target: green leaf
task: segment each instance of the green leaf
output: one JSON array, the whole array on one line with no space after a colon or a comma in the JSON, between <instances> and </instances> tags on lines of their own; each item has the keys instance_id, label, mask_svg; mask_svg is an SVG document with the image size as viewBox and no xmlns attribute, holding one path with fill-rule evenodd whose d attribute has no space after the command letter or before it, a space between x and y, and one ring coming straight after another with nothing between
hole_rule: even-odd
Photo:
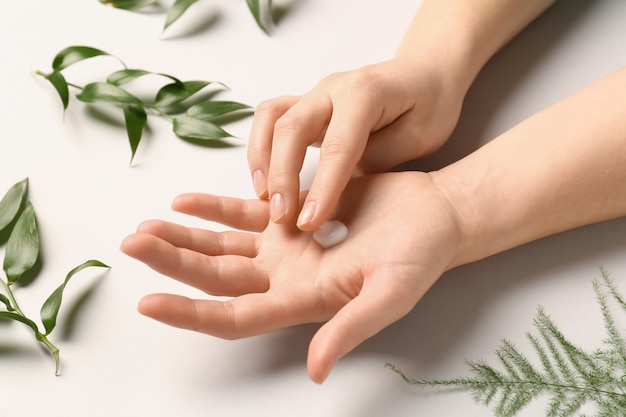
<instances>
[{"instance_id":1,"label":"green leaf","mask_svg":"<svg viewBox=\"0 0 626 417\"><path fill-rule=\"evenodd\" d=\"M18 321L25 324L32 329L37 336L39 334L39 330L36 323L33 321L17 313L13 312L2 311L0 314L0 319L8 319Z\"/></svg>"},{"instance_id":2,"label":"green leaf","mask_svg":"<svg viewBox=\"0 0 626 417\"><path fill-rule=\"evenodd\" d=\"M251 109L251 106L242 103L231 101L209 101L195 104L188 109L186 113L188 116L203 120L211 120L218 116L220 116L241 110Z\"/></svg>"},{"instance_id":3,"label":"green leaf","mask_svg":"<svg viewBox=\"0 0 626 417\"><path fill-rule=\"evenodd\" d=\"M131 164L134 157L144 131L147 125L147 114L143 107L141 107L134 105L124 105L123 108L127 133L127 134L131 148Z\"/></svg>"},{"instance_id":4,"label":"green leaf","mask_svg":"<svg viewBox=\"0 0 626 417\"><path fill-rule=\"evenodd\" d=\"M27 178L13 185L7 192L0 202L0 232L1 232L14 221L26 201L28 189L28 178Z\"/></svg>"},{"instance_id":5,"label":"green leaf","mask_svg":"<svg viewBox=\"0 0 626 417\"><path fill-rule=\"evenodd\" d=\"M164 31L171 25L180 18L189 7L198 0L176 0L174 4L170 8L167 15L166 20L164 24L163 31Z\"/></svg>"},{"instance_id":6,"label":"green leaf","mask_svg":"<svg viewBox=\"0 0 626 417\"><path fill-rule=\"evenodd\" d=\"M57 92L62 102L64 111L67 107L69 102L69 89L68 84L64 76L60 72L56 70L48 74L38 73L48 80L53 86Z\"/></svg>"},{"instance_id":7,"label":"green leaf","mask_svg":"<svg viewBox=\"0 0 626 417\"><path fill-rule=\"evenodd\" d=\"M168 107L176 104L190 97L212 82L207 81L188 81L184 82L176 82L163 86L157 93L155 99L155 105L158 107Z\"/></svg>"},{"instance_id":8,"label":"green leaf","mask_svg":"<svg viewBox=\"0 0 626 417\"><path fill-rule=\"evenodd\" d=\"M176 135L182 139L188 141L198 144L211 145L210 143L206 143L204 142L218 141L225 138L233 137L232 135L221 128L217 125L208 121L186 116L183 116L173 119L173 130Z\"/></svg>"},{"instance_id":9,"label":"green leaf","mask_svg":"<svg viewBox=\"0 0 626 417\"><path fill-rule=\"evenodd\" d=\"M272 9L272 0L267 0L267 4L265 8L261 4L261 0L247 0L247 5L253 16L258 26L265 32L269 35L269 29L268 25L273 24Z\"/></svg>"},{"instance_id":10,"label":"green leaf","mask_svg":"<svg viewBox=\"0 0 626 417\"><path fill-rule=\"evenodd\" d=\"M25 208L20 215L9 237L7 244L3 267L9 283L16 282L24 273L28 271L35 265L39 255L40 243L35 214L34 209L31 203L27 203Z\"/></svg>"},{"instance_id":11,"label":"green leaf","mask_svg":"<svg viewBox=\"0 0 626 417\"><path fill-rule=\"evenodd\" d=\"M0 294L0 302L5 305L6 309L9 311L13 311L15 310L11 303L11 302L8 297L3 294Z\"/></svg>"},{"instance_id":12,"label":"green leaf","mask_svg":"<svg viewBox=\"0 0 626 417\"><path fill-rule=\"evenodd\" d=\"M77 273L88 267L100 267L109 268L109 266L97 260L88 260L74 268L68 273L63 283L55 290L52 293L44 303L41 308L41 318L45 329L46 335L50 334L56 325L58 313L61 305L64 289L71 278Z\"/></svg>"},{"instance_id":13,"label":"green leaf","mask_svg":"<svg viewBox=\"0 0 626 417\"><path fill-rule=\"evenodd\" d=\"M97 56L111 56L110 54L99 49L87 46L70 46L59 52L53 59L52 68L58 72L78 62Z\"/></svg>"},{"instance_id":14,"label":"green leaf","mask_svg":"<svg viewBox=\"0 0 626 417\"><path fill-rule=\"evenodd\" d=\"M142 8L151 5L156 4L159 0L100 0L101 3L105 5L109 5L119 9L134 10Z\"/></svg>"},{"instance_id":15,"label":"green leaf","mask_svg":"<svg viewBox=\"0 0 626 417\"><path fill-rule=\"evenodd\" d=\"M143 76L148 75L157 75L165 77L177 83L183 83L179 79L173 76L163 73L155 73L150 71L139 69L129 69L125 68L125 69L120 70L113 73L108 76L107 81L109 83L118 86L131 82Z\"/></svg>"},{"instance_id":16,"label":"green leaf","mask_svg":"<svg viewBox=\"0 0 626 417\"><path fill-rule=\"evenodd\" d=\"M75 96L80 100L87 103L106 102L120 104L134 104L140 106L144 105L141 100L127 91L115 85L104 82L95 82L86 85L83 89L81 93Z\"/></svg>"},{"instance_id":17,"label":"green leaf","mask_svg":"<svg viewBox=\"0 0 626 417\"><path fill-rule=\"evenodd\" d=\"M107 79L107 83L117 86L128 83L142 76L147 75L152 73L146 70L138 69L123 69L113 73L109 75Z\"/></svg>"}]
</instances>

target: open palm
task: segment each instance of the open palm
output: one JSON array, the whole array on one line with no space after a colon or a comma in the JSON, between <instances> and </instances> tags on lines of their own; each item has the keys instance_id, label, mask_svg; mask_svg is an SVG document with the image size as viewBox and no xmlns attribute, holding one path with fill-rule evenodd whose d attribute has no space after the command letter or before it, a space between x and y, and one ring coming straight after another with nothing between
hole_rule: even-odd
<instances>
[{"instance_id":1,"label":"open palm","mask_svg":"<svg viewBox=\"0 0 626 417\"><path fill-rule=\"evenodd\" d=\"M293 225L269 223L269 209L267 200L246 200L202 194L183 194L172 203L174 210L224 224L240 230L220 232L192 228L157 220L143 222L134 234L126 238L122 244L123 252L145 263L155 270L213 295L232 296L229 300L204 299L196 300L170 294L151 294L140 301L139 308L141 313L168 324L229 339L251 336L302 323L327 321L314 336L309 349L308 367L311 378L318 383L324 380L336 360L365 340L408 313L427 290L449 266L457 246L457 228L447 200L439 193L427 174L413 172L383 174L353 179L343 194L334 218L343 221L349 228L349 237L339 245L324 250L312 237L312 232L302 232Z\"/></svg>"}]
</instances>

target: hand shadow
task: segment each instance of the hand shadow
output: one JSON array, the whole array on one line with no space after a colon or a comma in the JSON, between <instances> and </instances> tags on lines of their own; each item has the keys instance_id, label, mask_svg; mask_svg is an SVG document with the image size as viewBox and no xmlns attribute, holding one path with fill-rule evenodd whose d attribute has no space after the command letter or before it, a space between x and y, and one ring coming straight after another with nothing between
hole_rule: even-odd
<instances>
[{"instance_id":1,"label":"hand shadow","mask_svg":"<svg viewBox=\"0 0 626 417\"><path fill-rule=\"evenodd\" d=\"M614 251L626 251L626 218L573 230L543 239L446 273L407 316L365 342L341 361L358 360L363 357L379 357L381 369L386 362L398 360L407 365L402 367L410 376L431 374L450 358L451 350L476 334L476 323L492 301L515 288L563 267L592 261ZM433 155L398 167L399 170L433 170L449 164L472 152L482 145L492 117L507 101L528 75L582 17L595 2L578 1L557 3L534 22L496 55L479 75L469 92L458 125L448 143ZM267 344L263 351L272 353L255 362L254 368L230 375L226 382L221 374L220 384L226 383L241 384L243 380L252 385L263 379L297 368L304 370L309 343L320 324L305 324L260 337L255 342ZM367 415L384 415L385 403L394 400L392 396L371 399L381 404L367 404L360 411L368 409Z\"/></svg>"},{"instance_id":2,"label":"hand shadow","mask_svg":"<svg viewBox=\"0 0 626 417\"><path fill-rule=\"evenodd\" d=\"M428 171L440 169L464 157L492 139L494 137L485 137L492 119L522 85L544 58L554 51L555 47L580 20L584 21L584 15L588 13L590 8L599 2L571 1L567 2L557 2L496 54L483 68L467 93L459 121L448 141L436 153L401 165L396 170L413 170ZM520 121L530 115L523 115Z\"/></svg>"}]
</instances>

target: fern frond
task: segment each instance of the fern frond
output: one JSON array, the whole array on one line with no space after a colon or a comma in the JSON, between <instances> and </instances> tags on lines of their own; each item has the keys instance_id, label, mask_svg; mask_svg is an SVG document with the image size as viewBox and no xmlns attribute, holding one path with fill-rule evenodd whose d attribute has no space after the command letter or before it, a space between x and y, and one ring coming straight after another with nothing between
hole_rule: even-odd
<instances>
[{"instance_id":1,"label":"fern frond","mask_svg":"<svg viewBox=\"0 0 626 417\"><path fill-rule=\"evenodd\" d=\"M570 417L576 415L584 417L580 412L584 405L595 405L595 417L626 416L626 336L620 332L609 305L609 297L626 313L626 302L605 269L601 269L601 280L593 280L593 287L603 318L606 335L601 348L589 353L566 338L546 312L539 306L534 322L536 334L526 333L527 338L538 358L539 364L535 365L516 347L509 340L502 340L495 354L501 369L497 369L484 361L466 361L472 376L440 380L431 380L410 378L394 365L386 364L411 384L424 387L441 387L469 391L477 402L493 408L496 417L513 417L540 395L547 395L549 399L546 410L546 417Z\"/></svg>"}]
</instances>

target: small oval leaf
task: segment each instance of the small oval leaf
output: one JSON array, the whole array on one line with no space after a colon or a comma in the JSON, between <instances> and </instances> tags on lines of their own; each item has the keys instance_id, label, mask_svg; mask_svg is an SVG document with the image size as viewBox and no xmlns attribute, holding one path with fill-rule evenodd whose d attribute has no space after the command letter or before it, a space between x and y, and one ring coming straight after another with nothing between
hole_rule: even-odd
<instances>
[{"instance_id":1,"label":"small oval leaf","mask_svg":"<svg viewBox=\"0 0 626 417\"><path fill-rule=\"evenodd\" d=\"M30 270L36 263L39 257L40 243L39 234L37 228L36 219L34 209L31 203L28 203L20 215L8 239L4 261L3 268L10 283L15 282L26 272Z\"/></svg>"},{"instance_id":2,"label":"small oval leaf","mask_svg":"<svg viewBox=\"0 0 626 417\"><path fill-rule=\"evenodd\" d=\"M197 103L190 107L186 112L187 115L196 118L204 120L211 120L218 116L224 115L238 111L250 109L253 107L242 103L231 101L209 101L207 102Z\"/></svg>"},{"instance_id":3,"label":"small oval leaf","mask_svg":"<svg viewBox=\"0 0 626 417\"><path fill-rule=\"evenodd\" d=\"M225 138L234 137L217 125L208 121L187 116L183 116L173 119L173 132L180 138L197 144L201 144L206 141L218 141ZM210 143L206 143L207 147L211 145Z\"/></svg>"},{"instance_id":4,"label":"small oval leaf","mask_svg":"<svg viewBox=\"0 0 626 417\"><path fill-rule=\"evenodd\" d=\"M15 311L14 307L12 306L11 302L8 297L3 294L0 294L0 303L4 304L7 310L10 311Z\"/></svg>"},{"instance_id":5,"label":"small oval leaf","mask_svg":"<svg viewBox=\"0 0 626 417\"><path fill-rule=\"evenodd\" d=\"M106 102L120 104L135 104L140 106L144 105L141 100L127 91L115 85L104 82L95 82L86 85L83 89L81 93L75 96L80 100L87 103Z\"/></svg>"},{"instance_id":6,"label":"small oval leaf","mask_svg":"<svg viewBox=\"0 0 626 417\"><path fill-rule=\"evenodd\" d=\"M100 0L101 3L105 5L109 5L116 8L128 10L134 10L149 6L155 4L159 1L157 0Z\"/></svg>"},{"instance_id":7,"label":"small oval leaf","mask_svg":"<svg viewBox=\"0 0 626 417\"><path fill-rule=\"evenodd\" d=\"M107 81L109 83L118 86L131 82L143 76L148 75L156 75L164 77L169 79L177 83L183 83L179 79L175 77L168 74L162 73L157 73L141 69L129 69L125 68L125 69L120 70L113 73L108 76Z\"/></svg>"},{"instance_id":8,"label":"small oval leaf","mask_svg":"<svg viewBox=\"0 0 626 417\"><path fill-rule=\"evenodd\" d=\"M123 108L127 134L131 150L131 165L147 124L147 114L143 107L141 107L134 105L124 105Z\"/></svg>"},{"instance_id":9,"label":"small oval leaf","mask_svg":"<svg viewBox=\"0 0 626 417\"><path fill-rule=\"evenodd\" d=\"M131 82L138 78L152 73L149 71L138 69L124 69L114 72L107 77L107 83L117 86Z\"/></svg>"},{"instance_id":10,"label":"small oval leaf","mask_svg":"<svg viewBox=\"0 0 626 417\"><path fill-rule=\"evenodd\" d=\"M172 106L190 97L211 83L210 81L188 81L184 82L176 82L165 85L158 91L155 100L155 105L158 107L167 107Z\"/></svg>"},{"instance_id":11,"label":"small oval leaf","mask_svg":"<svg viewBox=\"0 0 626 417\"><path fill-rule=\"evenodd\" d=\"M57 92L61 100L63 105L63 109L66 110L69 103L69 89L68 84L63 75L58 71L54 71L48 74L40 74L45 78L51 83Z\"/></svg>"},{"instance_id":12,"label":"small oval leaf","mask_svg":"<svg viewBox=\"0 0 626 417\"><path fill-rule=\"evenodd\" d=\"M0 314L0 319L8 319L17 321L23 323L32 329L36 336L39 334L39 330L37 324L33 321L17 313L13 312L2 311Z\"/></svg>"},{"instance_id":13,"label":"small oval leaf","mask_svg":"<svg viewBox=\"0 0 626 417\"><path fill-rule=\"evenodd\" d=\"M257 24L266 34L270 34L270 25L274 24L272 13L273 8L271 0L267 0L267 4L264 8L261 4L261 0L247 0L247 4L249 9L253 16Z\"/></svg>"},{"instance_id":14,"label":"small oval leaf","mask_svg":"<svg viewBox=\"0 0 626 417\"><path fill-rule=\"evenodd\" d=\"M26 200L28 191L28 178L27 178L13 185L7 192L0 202L0 232L1 232L14 221L22 208Z\"/></svg>"},{"instance_id":15,"label":"small oval leaf","mask_svg":"<svg viewBox=\"0 0 626 417\"><path fill-rule=\"evenodd\" d=\"M174 4L170 8L167 15L163 30L164 31L171 25L180 18L189 7L198 0L176 0Z\"/></svg>"},{"instance_id":16,"label":"small oval leaf","mask_svg":"<svg viewBox=\"0 0 626 417\"><path fill-rule=\"evenodd\" d=\"M59 52L53 59L52 68L58 72L80 61L98 56L111 56L110 54L99 49L87 46L70 46Z\"/></svg>"},{"instance_id":17,"label":"small oval leaf","mask_svg":"<svg viewBox=\"0 0 626 417\"><path fill-rule=\"evenodd\" d=\"M100 267L109 268L109 266L97 260L88 260L74 268L68 273L63 283L57 288L51 294L42 305L40 314L45 330L45 334L49 335L56 326L57 319L59 310L62 302L63 292L67 284L72 277L79 272L88 267Z\"/></svg>"}]
</instances>

